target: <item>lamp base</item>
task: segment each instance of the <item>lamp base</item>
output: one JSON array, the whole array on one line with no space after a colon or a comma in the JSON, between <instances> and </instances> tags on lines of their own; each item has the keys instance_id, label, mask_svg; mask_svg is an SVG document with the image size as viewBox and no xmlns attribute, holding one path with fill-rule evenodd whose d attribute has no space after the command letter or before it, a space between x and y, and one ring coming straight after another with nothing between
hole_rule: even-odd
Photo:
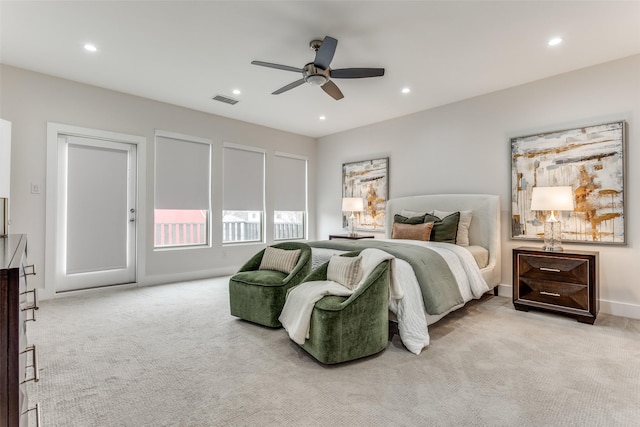
<instances>
[{"instance_id":1,"label":"lamp base","mask_svg":"<svg viewBox=\"0 0 640 427\"><path fill-rule=\"evenodd\" d=\"M356 226L356 218L354 212L351 212L351 215L349 219L349 237L357 237Z\"/></svg>"},{"instance_id":2,"label":"lamp base","mask_svg":"<svg viewBox=\"0 0 640 427\"><path fill-rule=\"evenodd\" d=\"M561 222L552 217L552 220L545 221L544 226L544 241L543 250L551 252L562 252L563 250L561 243Z\"/></svg>"},{"instance_id":3,"label":"lamp base","mask_svg":"<svg viewBox=\"0 0 640 427\"><path fill-rule=\"evenodd\" d=\"M543 245L543 250L549 252L563 252L563 248L561 245L549 246L545 245Z\"/></svg>"}]
</instances>

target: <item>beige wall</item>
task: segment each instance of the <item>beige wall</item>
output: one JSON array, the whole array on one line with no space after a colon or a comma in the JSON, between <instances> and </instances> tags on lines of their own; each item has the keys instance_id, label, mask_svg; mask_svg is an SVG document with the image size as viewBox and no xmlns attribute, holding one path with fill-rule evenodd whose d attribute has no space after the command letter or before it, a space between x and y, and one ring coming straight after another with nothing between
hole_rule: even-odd
<instances>
[{"instance_id":1,"label":"beige wall","mask_svg":"<svg viewBox=\"0 0 640 427\"><path fill-rule=\"evenodd\" d=\"M267 213L272 209L272 201L269 196L272 177L269 166L275 152L280 151L308 157L310 176L315 176L316 140L310 138L108 90L2 65L1 71L0 117L12 123L11 233L28 233L30 260L43 272L45 252L46 146L47 122L51 122L146 137L146 175L140 180L146 184L140 193L144 197L139 202L145 213L138 223L148 237L153 235L153 136L156 129L160 129L214 140L212 177L212 227L221 227L222 179L222 142L229 142L260 147L267 150ZM230 273L264 245L222 246L219 241L214 241L211 248L168 251L154 251L151 238L147 237L139 249L139 260L144 268L140 282L144 284L162 283L177 280L186 280ZM43 297L53 296L54 284L44 282L44 274L38 274L31 283L44 288ZM309 192L309 208L312 213L315 209L315 183L310 179ZM30 194L31 183L40 184L43 191L39 194ZM315 238L315 224L312 214L309 222L310 238ZM273 219L267 218L267 237L271 237ZM220 236L221 232L214 232L214 236Z\"/></svg>"},{"instance_id":2,"label":"beige wall","mask_svg":"<svg viewBox=\"0 0 640 427\"><path fill-rule=\"evenodd\" d=\"M500 290L510 296L511 274L511 248L532 242L510 240L510 138L541 132L618 120L627 120L628 134L626 149L626 246L586 245L565 244L565 249L596 250L600 252L600 289L601 311L640 318L640 286L634 266L640 259L640 221L640 198L635 197L640 186L640 131L640 55L564 74L437 108L322 138L318 142L317 209L318 239L340 230L341 163L385 156L390 156L390 197L435 193L491 193L500 195L502 214L502 283L510 287Z\"/></svg>"},{"instance_id":3,"label":"beige wall","mask_svg":"<svg viewBox=\"0 0 640 427\"><path fill-rule=\"evenodd\" d=\"M545 79L517 87L322 138L318 140L161 103L6 66L1 66L0 117L12 122L12 232L29 234L29 257L39 266L44 266L45 206L46 122L55 122L147 137L145 201L146 214L143 220L146 234L151 236L153 201L153 133L156 128L213 139L217 145L212 185L214 213L221 205L221 167L220 148L223 141L265 147L270 157L276 151L284 151L309 157L310 186L309 191L310 239L323 239L340 229L341 163L385 156L390 156L390 196L395 197L429 193L461 192L499 194L502 206L502 284L511 285L511 249L523 243L509 239L510 191L510 137L623 119L628 123L626 185L627 246L565 245L569 249L599 250L600 254L601 311L640 318L640 287L636 282L632 266L640 259L638 216L640 200L632 196L640 181L640 151L634 149L640 141L640 134L636 127L640 122L640 54L632 57ZM144 265L144 283L160 283L229 273L257 250L256 245L225 247L214 241L213 248L155 253L149 243L140 250ZM30 183L41 184L42 194L30 194ZM43 274L34 279L37 286L44 287ZM52 285L46 284L44 296L52 290Z\"/></svg>"}]
</instances>

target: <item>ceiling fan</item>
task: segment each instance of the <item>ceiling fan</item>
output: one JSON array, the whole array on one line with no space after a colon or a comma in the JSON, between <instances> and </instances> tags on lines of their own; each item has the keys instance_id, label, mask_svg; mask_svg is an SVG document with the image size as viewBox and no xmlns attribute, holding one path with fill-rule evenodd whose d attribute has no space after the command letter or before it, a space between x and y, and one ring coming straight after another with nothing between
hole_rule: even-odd
<instances>
[{"instance_id":1,"label":"ceiling fan","mask_svg":"<svg viewBox=\"0 0 640 427\"><path fill-rule=\"evenodd\" d=\"M338 87L331 79L347 79L377 77L384 75L384 68L353 68L331 69L330 64L334 56L338 40L327 35L323 40L312 40L309 47L316 52L314 61L306 64L303 68L299 68L261 61L252 61L251 64L272 68L288 71L298 72L302 74L302 78L291 83L273 92L272 95L277 95L299 86L306 82L307 83L314 86L321 86L324 91L336 100L341 100L344 96Z\"/></svg>"}]
</instances>

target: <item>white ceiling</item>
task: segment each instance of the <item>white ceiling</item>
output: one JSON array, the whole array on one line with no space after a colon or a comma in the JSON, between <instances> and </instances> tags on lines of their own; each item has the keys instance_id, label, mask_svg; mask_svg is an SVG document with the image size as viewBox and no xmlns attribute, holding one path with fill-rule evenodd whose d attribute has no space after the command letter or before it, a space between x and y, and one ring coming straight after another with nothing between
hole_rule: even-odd
<instances>
[{"instance_id":1,"label":"white ceiling","mask_svg":"<svg viewBox=\"0 0 640 427\"><path fill-rule=\"evenodd\" d=\"M557 74L640 53L640 1L251 1L0 1L1 33L0 59L2 63L312 137L319 137L529 82ZM270 93L302 76L295 73L251 65L252 59L300 67L315 58L308 42L329 35L339 40L331 68L366 67L385 67L385 77L351 80L334 80L346 97L336 102L320 89L306 84L277 96ZM216 93L240 100L233 106L210 100ZM560 35L565 41L557 47L548 47L547 40ZM98 51L91 54L82 48L87 41L96 44ZM411 94L401 94L403 86L411 87ZM233 96L234 87L243 92Z\"/></svg>"}]
</instances>

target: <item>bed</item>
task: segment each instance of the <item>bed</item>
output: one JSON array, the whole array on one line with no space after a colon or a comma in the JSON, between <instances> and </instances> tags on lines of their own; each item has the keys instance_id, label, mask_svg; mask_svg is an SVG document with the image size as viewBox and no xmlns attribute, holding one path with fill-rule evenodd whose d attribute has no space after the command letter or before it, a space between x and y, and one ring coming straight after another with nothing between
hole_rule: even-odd
<instances>
[{"instance_id":1,"label":"bed","mask_svg":"<svg viewBox=\"0 0 640 427\"><path fill-rule=\"evenodd\" d=\"M390 317L397 320L400 338L407 349L418 355L429 343L428 326L438 321L449 313L462 307L468 301L479 298L485 293L495 288L500 282L500 212L498 196L485 194L439 194L435 195L423 195L391 199L387 202L385 216L385 239L337 240L309 242L312 249L312 263L316 266L326 261L334 254L372 247L387 251L393 255L391 280L397 282L402 289L402 294L389 299ZM395 215L401 215L406 218L429 212L441 215L459 212L470 218L463 230L458 227L457 237L462 237L454 243L424 242L411 239L391 239ZM447 264L448 270L442 267L443 262Z\"/></svg>"}]
</instances>

